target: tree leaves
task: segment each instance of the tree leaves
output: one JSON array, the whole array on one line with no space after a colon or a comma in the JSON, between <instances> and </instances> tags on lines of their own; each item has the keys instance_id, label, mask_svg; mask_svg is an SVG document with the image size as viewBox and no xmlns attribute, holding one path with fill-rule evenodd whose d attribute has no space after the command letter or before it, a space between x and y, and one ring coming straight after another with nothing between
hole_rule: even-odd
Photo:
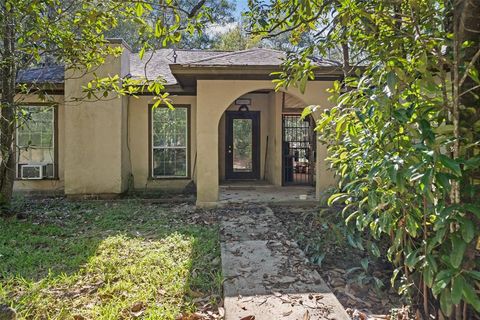
<instances>
[{"instance_id":1,"label":"tree leaves","mask_svg":"<svg viewBox=\"0 0 480 320\"><path fill-rule=\"evenodd\" d=\"M284 63L285 68L278 83L289 84L302 81L307 61L311 61L317 52L325 53L348 42L348 51L341 52L364 58L358 73L344 70L356 59L343 60L343 80L333 82L329 92L334 106L322 114L317 124L318 137L328 146L328 162L338 178L338 189L329 200L329 205L348 204L344 211L348 225L355 225L357 230L392 239L387 257L399 267L395 273L401 272L407 266L411 273L403 288L421 287L419 272L438 299L446 315L452 311L452 302L467 301L460 289L463 283L471 283L477 275L466 270L480 268L480 261L471 258L467 250L479 233L480 217L478 172L480 164L478 135L475 131L480 125L475 107L479 103L461 106L459 116L451 113L455 104L452 80L446 69L453 70L452 44L456 37L445 27L444 18L453 12L442 1L404 2L399 6L391 2L373 0L337 2L332 6L323 1L313 3L311 12L295 7L294 1L282 1L259 7L250 17L263 17L262 28L274 28L276 32L296 26L319 34L317 44L304 48L299 48L296 57ZM464 63L459 68L474 82L479 78L477 70ZM323 30L304 22L311 19L329 21ZM417 19L410 20L397 17L412 17ZM340 54L339 61L346 56ZM341 18L331 20L332 16Z\"/></svg>"},{"instance_id":2,"label":"tree leaves","mask_svg":"<svg viewBox=\"0 0 480 320\"><path fill-rule=\"evenodd\" d=\"M446 167L455 173L457 176L461 176L461 169L459 163L455 160L449 157L442 154L440 154L439 156L438 154L439 161Z\"/></svg>"},{"instance_id":3,"label":"tree leaves","mask_svg":"<svg viewBox=\"0 0 480 320\"><path fill-rule=\"evenodd\" d=\"M452 284L451 299L453 304L457 304L461 301L463 294L463 288L465 285L465 280L463 276L459 275L453 279Z\"/></svg>"},{"instance_id":4,"label":"tree leaves","mask_svg":"<svg viewBox=\"0 0 480 320\"><path fill-rule=\"evenodd\" d=\"M461 222L461 227L460 229L463 240L467 243L469 243L474 239L475 235L475 226L473 222L473 221L466 219L462 219Z\"/></svg>"},{"instance_id":5,"label":"tree leaves","mask_svg":"<svg viewBox=\"0 0 480 320\"><path fill-rule=\"evenodd\" d=\"M467 244L464 241L464 240L457 236L453 236L451 240L452 246L452 250L450 254L450 261L451 265L455 268L459 268L463 259Z\"/></svg>"},{"instance_id":6,"label":"tree leaves","mask_svg":"<svg viewBox=\"0 0 480 320\"><path fill-rule=\"evenodd\" d=\"M480 312L480 297L476 294L475 290L472 286L471 284L467 283L463 286L463 288L462 292L465 299L470 305L472 305L477 312Z\"/></svg>"}]
</instances>

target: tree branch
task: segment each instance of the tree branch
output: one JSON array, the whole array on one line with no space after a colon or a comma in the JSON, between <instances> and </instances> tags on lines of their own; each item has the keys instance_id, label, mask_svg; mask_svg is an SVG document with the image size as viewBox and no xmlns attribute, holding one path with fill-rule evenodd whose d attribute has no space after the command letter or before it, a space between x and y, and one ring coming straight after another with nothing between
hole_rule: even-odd
<instances>
[{"instance_id":1,"label":"tree branch","mask_svg":"<svg viewBox=\"0 0 480 320\"><path fill-rule=\"evenodd\" d=\"M480 57L480 49L479 49L472 58L467 67L464 74L459 83L460 88L468 77L469 70L473 67L476 62Z\"/></svg>"}]
</instances>

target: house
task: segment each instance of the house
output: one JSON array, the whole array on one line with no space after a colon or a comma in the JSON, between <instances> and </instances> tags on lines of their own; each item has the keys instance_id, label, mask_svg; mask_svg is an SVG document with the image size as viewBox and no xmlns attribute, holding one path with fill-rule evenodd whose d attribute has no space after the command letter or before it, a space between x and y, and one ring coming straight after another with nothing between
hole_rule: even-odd
<instances>
[{"instance_id":1,"label":"house","mask_svg":"<svg viewBox=\"0 0 480 320\"><path fill-rule=\"evenodd\" d=\"M226 181L243 180L262 181L276 186L291 185L315 185L317 194L335 182L325 163L326 147L315 139L313 119L300 120L301 110L308 105L320 105L322 109L330 107L327 90L342 74L339 68L331 63L319 61L314 80L309 82L304 95L294 88L275 92L271 73L279 70L285 53L273 50L258 48L234 52L161 49L142 61L122 40L111 40L112 45L124 47L120 57L111 57L95 71L97 75L104 76L118 74L123 77L144 77L145 70L149 78L164 76L175 110L159 107L152 110L153 97L148 95L118 97L113 94L103 99L76 99L83 96L82 88L92 77L88 74L65 76L64 67L50 67L25 71L19 75L19 81L48 85L48 92L54 103L38 103L33 97L23 101L32 113L30 117L31 125L22 126L17 133L18 156L16 190L62 192L66 195L117 195L132 189L183 189L193 181L197 191L197 204L201 206L215 205L219 196L219 185Z\"/></svg>"}]
</instances>

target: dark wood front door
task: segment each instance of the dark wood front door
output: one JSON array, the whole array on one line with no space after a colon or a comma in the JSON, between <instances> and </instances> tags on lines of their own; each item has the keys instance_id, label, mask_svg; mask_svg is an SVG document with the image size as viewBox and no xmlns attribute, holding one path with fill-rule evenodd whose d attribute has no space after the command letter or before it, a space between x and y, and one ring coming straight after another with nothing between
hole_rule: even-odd
<instances>
[{"instance_id":1,"label":"dark wood front door","mask_svg":"<svg viewBox=\"0 0 480 320\"><path fill-rule=\"evenodd\" d=\"M226 146L225 150L226 154L226 180L243 179L259 179L260 175L260 112L256 111L226 111Z\"/></svg>"}]
</instances>

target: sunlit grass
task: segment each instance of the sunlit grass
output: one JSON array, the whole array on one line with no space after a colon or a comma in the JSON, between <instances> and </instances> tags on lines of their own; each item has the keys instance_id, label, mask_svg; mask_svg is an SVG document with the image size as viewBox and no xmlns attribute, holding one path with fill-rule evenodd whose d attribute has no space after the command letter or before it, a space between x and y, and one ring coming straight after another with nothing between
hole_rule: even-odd
<instances>
[{"instance_id":1,"label":"sunlit grass","mask_svg":"<svg viewBox=\"0 0 480 320\"><path fill-rule=\"evenodd\" d=\"M30 207L27 221L12 219L2 221L0 228L0 298L17 310L19 318L60 319L119 319L132 318L153 319L173 319L181 313L194 312L196 307L193 302L195 298L204 297L214 303L219 297L220 284L218 231L215 225L198 225L187 222L188 214L172 213L166 208L134 202L120 203L76 203L57 202L46 206L37 204Z\"/></svg>"}]
</instances>

